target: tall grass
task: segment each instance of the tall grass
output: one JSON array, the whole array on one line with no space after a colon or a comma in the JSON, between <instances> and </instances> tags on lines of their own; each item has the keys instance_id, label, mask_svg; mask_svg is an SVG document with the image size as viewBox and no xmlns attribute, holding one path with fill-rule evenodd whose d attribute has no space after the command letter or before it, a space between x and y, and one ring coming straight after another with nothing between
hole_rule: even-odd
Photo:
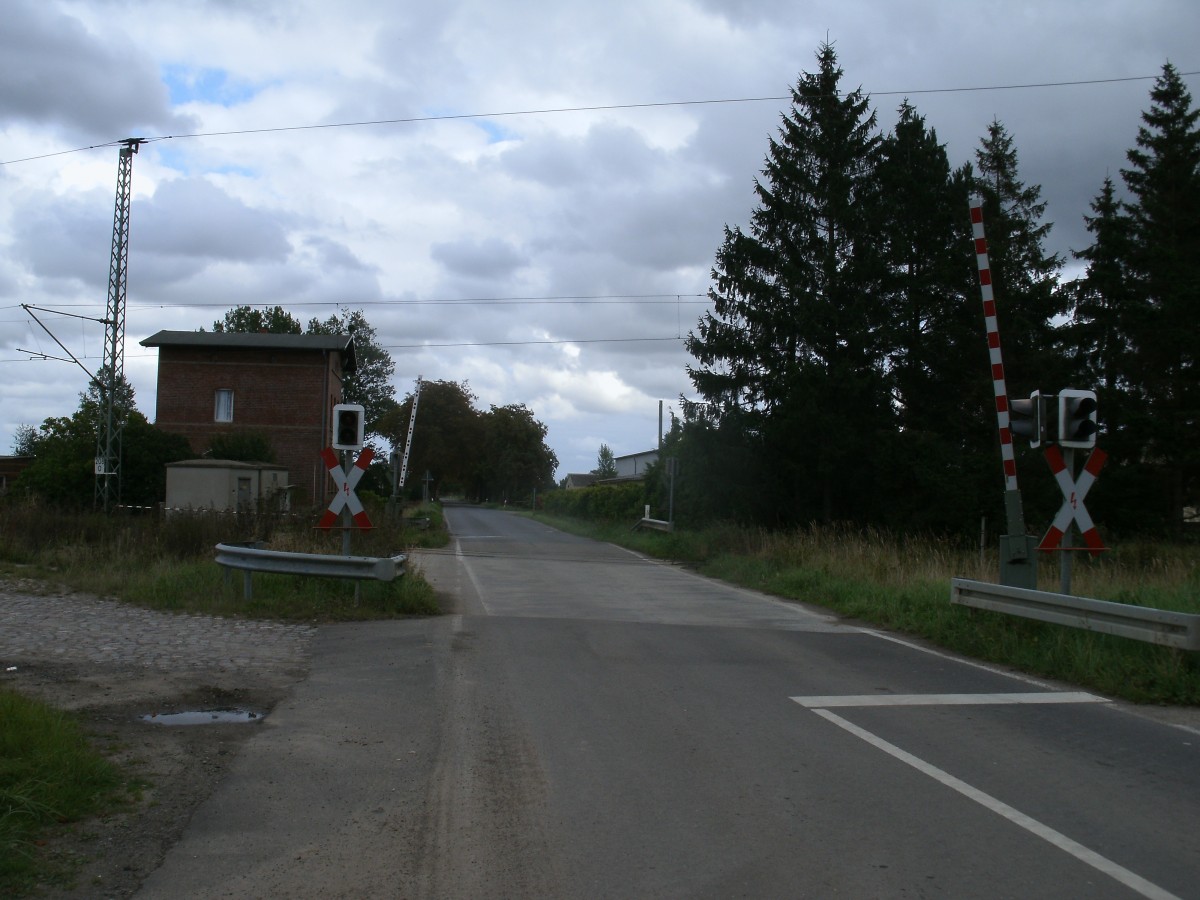
<instances>
[{"instance_id":1,"label":"tall grass","mask_svg":"<svg viewBox=\"0 0 1200 900\"><path fill-rule=\"evenodd\" d=\"M178 514L163 518L153 514L105 516L97 513L71 513L25 504L11 504L0 513L0 572L19 572L64 583L74 589L165 610L297 620L323 621L435 614L439 610L433 590L412 571L391 583L365 582L358 587L340 580L254 574L253 601L242 601L241 573L229 577L213 560L217 543L260 541L270 549L339 555L342 550L342 532L316 530L317 516ZM427 529L388 521L382 509L372 510L375 529L351 533L351 553L363 556L395 556L417 546L435 546L447 540L439 509L427 506L418 511L431 522Z\"/></svg>"},{"instance_id":2,"label":"tall grass","mask_svg":"<svg viewBox=\"0 0 1200 900\"><path fill-rule=\"evenodd\" d=\"M1088 687L1108 695L1144 703L1200 705L1200 654L953 605L949 601L949 583L952 576L997 582L1000 562L994 552L981 557L978 548L926 536L906 536L835 526L817 526L785 532L725 525L697 531L631 532L627 524L585 522L539 515L540 519L573 532L593 536L655 556L691 564L704 574L765 592L827 608L851 619L917 636L964 655ZM1200 547L1133 541L1096 559L1078 553L1073 561L1072 594L1200 614ZM1058 557L1049 555L1039 562L1039 589L1059 591Z\"/></svg>"}]
</instances>

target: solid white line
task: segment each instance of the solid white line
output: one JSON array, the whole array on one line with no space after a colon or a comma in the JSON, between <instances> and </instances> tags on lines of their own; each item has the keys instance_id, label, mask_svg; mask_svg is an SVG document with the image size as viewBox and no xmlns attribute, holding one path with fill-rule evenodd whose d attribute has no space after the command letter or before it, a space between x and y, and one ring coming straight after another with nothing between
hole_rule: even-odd
<instances>
[{"instance_id":1,"label":"solid white line","mask_svg":"<svg viewBox=\"0 0 1200 900\"><path fill-rule=\"evenodd\" d=\"M492 613L485 600L483 590L465 556L462 552L461 542L456 538L455 545L455 555L458 561L462 566L476 592L477 597L486 614L491 615Z\"/></svg>"},{"instance_id":2,"label":"solid white line","mask_svg":"<svg viewBox=\"0 0 1200 900\"><path fill-rule=\"evenodd\" d=\"M926 695L863 695L791 697L793 701L807 708L919 706L1006 705L1109 702L1103 698L1083 692L1039 692L1031 693L930 694Z\"/></svg>"},{"instance_id":3,"label":"solid white line","mask_svg":"<svg viewBox=\"0 0 1200 900\"><path fill-rule=\"evenodd\" d=\"M1156 900L1181 900L1176 896L1131 871L1083 846L1062 834L953 776L825 709L813 709L815 713L868 743L956 791L1119 882L1144 897Z\"/></svg>"},{"instance_id":4,"label":"solid white line","mask_svg":"<svg viewBox=\"0 0 1200 900\"><path fill-rule=\"evenodd\" d=\"M1022 681L1033 686L1050 690L1055 686L1026 675L999 667L938 651L928 647L882 632L870 629L862 629L862 633L906 647L935 657L975 668L995 674L999 674L1017 680Z\"/></svg>"}]
</instances>

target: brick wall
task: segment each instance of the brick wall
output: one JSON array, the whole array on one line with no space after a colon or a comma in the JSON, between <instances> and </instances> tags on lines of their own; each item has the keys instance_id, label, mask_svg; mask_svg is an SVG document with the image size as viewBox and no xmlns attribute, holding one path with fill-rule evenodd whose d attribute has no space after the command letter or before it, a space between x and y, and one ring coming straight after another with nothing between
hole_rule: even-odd
<instances>
[{"instance_id":1,"label":"brick wall","mask_svg":"<svg viewBox=\"0 0 1200 900\"><path fill-rule=\"evenodd\" d=\"M333 405L341 401L340 354L309 350L275 350L162 346L159 350L156 425L164 430L185 435L196 455L205 452L216 434L248 431L260 433L270 441L278 463L288 469L294 508L322 501L331 494L332 483L319 458L320 451L330 443L329 422ZM221 389L233 390L233 422L215 422L215 395Z\"/></svg>"}]
</instances>

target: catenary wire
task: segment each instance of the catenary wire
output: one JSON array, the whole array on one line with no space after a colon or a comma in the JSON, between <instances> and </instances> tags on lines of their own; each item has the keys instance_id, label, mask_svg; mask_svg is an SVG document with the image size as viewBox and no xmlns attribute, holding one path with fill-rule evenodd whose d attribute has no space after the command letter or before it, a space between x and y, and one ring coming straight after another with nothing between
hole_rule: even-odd
<instances>
[{"instance_id":1,"label":"catenary wire","mask_svg":"<svg viewBox=\"0 0 1200 900\"><path fill-rule=\"evenodd\" d=\"M488 113L466 113L403 117L330 123L280 126L156 136L142 139L146 143L168 140L207 137L219 137L420 123L503 118L524 116L713 105L790 101L791 95L773 95L757 97L666 101L501 111ZM1160 75L1146 75L1096 79L962 87L880 91L867 94L873 97L900 96L1040 89L1135 82L1157 79ZM0 166L28 162L105 147L117 146L121 141L117 140L93 145L4 161L0 161ZM1177 73L1181 78L1200 74L1200 69Z\"/></svg>"}]
</instances>

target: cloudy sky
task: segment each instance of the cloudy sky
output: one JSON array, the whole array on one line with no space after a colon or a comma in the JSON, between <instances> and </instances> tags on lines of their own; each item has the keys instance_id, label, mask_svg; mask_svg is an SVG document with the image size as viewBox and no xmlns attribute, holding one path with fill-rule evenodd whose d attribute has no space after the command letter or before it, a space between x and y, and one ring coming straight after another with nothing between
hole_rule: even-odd
<instances>
[{"instance_id":1,"label":"cloudy sky","mask_svg":"<svg viewBox=\"0 0 1200 900\"><path fill-rule=\"evenodd\" d=\"M208 328L235 304L283 305L301 320L362 308L395 361L397 398L411 391L417 378L468 381L481 406L525 403L546 426L563 474L593 469L601 442L620 456L656 446L658 404L691 395L682 340L703 312L712 261L725 225L744 224L753 208L753 182L786 104L783 99L826 38L835 44L848 87L868 91L885 131L906 95L937 131L954 164L970 161L990 121L998 118L1015 138L1025 182L1042 186L1053 228L1051 248L1066 254L1087 244L1082 218L1108 174L1119 180L1153 81L1167 60L1183 72L1200 72L1200 5L1193 0L1046 0L984 4L959 0L508 0L445 0L435 3L197 0L3 0L0 59L0 453L10 452L16 427L74 411L87 377L72 363L30 358L29 350L65 355L19 305L30 304L72 315L37 314L90 370L101 365L103 330L104 316L118 155L111 142L133 136L151 138L134 160L125 366L142 412L154 417L156 354L137 343L157 330Z\"/></svg>"}]
</instances>

